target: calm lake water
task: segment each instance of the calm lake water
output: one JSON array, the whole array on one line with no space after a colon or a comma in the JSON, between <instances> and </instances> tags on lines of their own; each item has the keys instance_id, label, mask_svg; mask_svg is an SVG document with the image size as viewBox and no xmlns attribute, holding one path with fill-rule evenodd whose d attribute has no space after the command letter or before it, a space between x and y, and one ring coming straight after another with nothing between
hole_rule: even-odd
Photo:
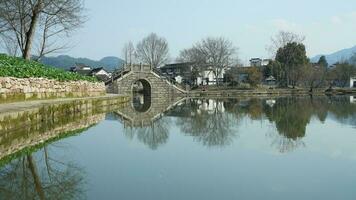
<instances>
[{"instance_id":1,"label":"calm lake water","mask_svg":"<svg viewBox=\"0 0 356 200\"><path fill-rule=\"evenodd\" d=\"M107 113L99 123L72 136L61 139L34 150L14 157L0 167L0 199L131 199L274 199L335 199L352 200L356 199L356 102L353 97L311 97L285 97L270 99L186 99L169 106L159 108L154 105L139 107L141 99L124 109ZM137 106L141 112L134 113Z\"/></svg>"}]
</instances>

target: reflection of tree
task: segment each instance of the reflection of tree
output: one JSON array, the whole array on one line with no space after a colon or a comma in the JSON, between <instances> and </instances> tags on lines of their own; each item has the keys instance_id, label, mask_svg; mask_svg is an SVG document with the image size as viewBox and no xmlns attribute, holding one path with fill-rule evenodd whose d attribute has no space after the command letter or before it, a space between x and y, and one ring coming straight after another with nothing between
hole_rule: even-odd
<instances>
[{"instance_id":1,"label":"reflection of tree","mask_svg":"<svg viewBox=\"0 0 356 200\"><path fill-rule=\"evenodd\" d=\"M279 99L274 107L271 108L267 106L265 108L265 112L268 119L276 124L276 127L279 133L287 138L291 139L296 140L305 136L306 126L309 122L311 117L311 112L308 105L307 105L305 100L301 99L291 98L283 98Z\"/></svg>"},{"instance_id":2,"label":"reflection of tree","mask_svg":"<svg viewBox=\"0 0 356 200\"><path fill-rule=\"evenodd\" d=\"M265 106L265 113L267 117L270 121L275 123L276 128L280 136L281 137L274 137L272 145L277 147L281 152L287 152L292 150L304 144L300 140L305 136L307 123L308 124L311 118L310 101L304 98L299 98L289 97L279 99L273 107Z\"/></svg>"},{"instance_id":3,"label":"reflection of tree","mask_svg":"<svg viewBox=\"0 0 356 200\"><path fill-rule=\"evenodd\" d=\"M83 192L83 175L82 170L73 164L57 160L50 156L48 147L44 147L43 149L36 153L26 155L17 159L12 161L0 169L0 197L4 197L4 199L62 199L84 199Z\"/></svg>"},{"instance_id":4,"label":"reflection of tree","mask_svg":"<svg viewBox=\"0 0 356 200\"><path fill-rule=\"evenodd\" d=\"M159 146L164 144L167 142L169 135L169 128L170 122L168 118L160 118L152 123L151 126L139 127L133 127L127 128L125 129L125 133L126 137L132 139L136 137L139 141L143 143L153 150L157 149Z\"/></svg>"},{"instance_id":5,"label":"reflection of tree","mask_svg":"<svg viewBox=\"0 0 356 200\"><path fill-rule=\"evenodd\" d=\"M198 141L207 146L223 146L231 144L235 133L232 128L232 116L222 110L223 106L223 101L207 101L202 103L208 104L210 107L210 109L199 109L197 105L198 100L192 100L189 105L184 105L192 107L191 113L191 117L185 118L179 118L177 121L177 125L181 127L181 131L192 136Z\"/></svg>"}]
</instances>

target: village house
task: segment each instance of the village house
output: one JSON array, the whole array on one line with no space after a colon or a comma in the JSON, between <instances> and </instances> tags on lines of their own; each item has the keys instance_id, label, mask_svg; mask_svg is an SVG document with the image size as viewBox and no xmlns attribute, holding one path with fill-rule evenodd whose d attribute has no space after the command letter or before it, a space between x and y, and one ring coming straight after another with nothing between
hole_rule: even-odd
<instances>
[{"instance_id":1,"label":"village house","mask_svg":"<svg viewBox=\"0 0 356 200\"><path fill-rule=\"evenodd\" d=\"M93 68L87 65L80 63L76 63L76 66L75 66L71 68L70 67L70 71L77 73L82 75L89 76L97 77L99 81L104 81L110 78L111 78L111 73L107 72L103 67L95 68Z\"/></svg>"},{"instance_id":2,"label":"village house","mask_svg":"<svg viewBox=\"0 0 356 200\"><path fill-rule=\"evenodd\" d=\"M268 59L255 58L251 58L250 61L250 66L253 67L258 67L267 66L270 62L272 60Z\"/></svg>"},{"instance_id":3,"label":"village house","mask_svg":"<svg viewBox=\"0 0 356 200\"><path fill-rule=\"evenodd\" d=\"M224 76L226 69L222 69L218 71L217 73L215 68L206 66L205 67L199 66L198 67L195 63L187 62L185 63L178 63L168 64L160 68L160 72L165 76L171 79L173 79L178 83L182 83L192 85L215 85L217 81L223 82ZM197 69L196 71L194 70Z\"/></svg>"},{"instance_id":4,"label":"village house","mask_svg":"<svg viewBox=\"0 0 356 200\"><path fill-rule=\"evenodd\" d=\"M356 88L356 76L352 76L351 78L350 76L350 88Z\"/></svg>"}]
</instances>

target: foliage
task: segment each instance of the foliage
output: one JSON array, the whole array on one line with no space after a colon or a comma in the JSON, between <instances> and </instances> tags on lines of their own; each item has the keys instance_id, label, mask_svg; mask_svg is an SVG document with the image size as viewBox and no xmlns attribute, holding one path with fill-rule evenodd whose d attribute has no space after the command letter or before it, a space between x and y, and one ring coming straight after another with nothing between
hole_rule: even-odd
<instances>
[{"instance_id":1,"label":"foliage","mask_svg":"<svg viewBox=\"0 0 356 200\"><path fill-rule=\"evenodd\" d=\"M82 0L58 0L54 1L42 0L0 0L0 40L8 44L7 48L12 50L7 52L15 56L19 51L24 59L30 60L33 54L32 49L38 50L35 54L39 57L68 48L68 45L58 45L57 41L62 41L62 38L68 37L71 33L82 25L85 20L85 16L82 15L84 9Z\"/></svg>"},{"instance_id":2,"label":"foliage","mask_svg":"<svg viewBox=\"0 0 356 200\"><path fill-rule=\"evenodd\" d=\"M252 67L248 72L248 82L251 86L255 87L260 83L262 78L262 74L256 67Z\"/></svg>"},{"instance_id":3,"label":"foliage","mask_svg":"<svg viewBox=\"0 0 356 200\"><path fill-rule=\"evenodd\" d=\"M19 58L8 56L0 53L0 77L11 77L22 78L39 77L58 80L61 81L71 81L84 80L94 82L98 80L94 77L84 76L76 73L64 71L64 70L53 68L49 66L44 65L34 61L29 61Z\"/></svg>"},{"instance_id":4,"label":"foliage","mask_svg":"<svg viewBox=\"0 0 356 200\"><path fill-rule=\"evenodd\" d=\"M305 36L297 34L292 32L284 31L279 31L275 36L271 37L271 43L267 48L267 49L272 56L275 57L277 53L278 49L279 49L285 46L289 43L294 43L292 42L299 43L303 43L305 39Z\"/></svg>"},{"instance_id":5,"label":"foliage","mask_svg":"<svg viewBox=\"0 0 356 200\"><path fill-rule=\"evenodd\" d=\"M334 85L335 84L339 86L344 87L347 85L350 80L350 76L351 76L356 73L356 66L348 63L346 62L341 62L343 63L338 63L334 65L337 66L333 69L329 71L328 76L329 81L333 83L331 84Z\"/></svg>"},{"instance_id":6,"label":"foliage","mask_svg":"<svg viewBox=\"0 0 356 200\"><path fill-rule=\"evenodd\" d=\"M264 76L267 77L271 76L271 75L276 78L277 82L281 80L282 78L282 68L281 63L280 63L277 61L271 61L265 68L263 74L264 72Z\"/></svg>"},{"instance_id":7,"label":"foliage","mask_svg":"<svg viewBox=\"0 0 356 200\"><path fill-rule=\"evenodd\" d=\"M237 49L230 40L226 39L222 37L208 37L193 45L193 47L184 50L180 52L179 61L184 62L191 62L197 64L196 69L200 71L209 70L214 70L215 76L220 78L221 74L225 68L232 66L238 61L237 56ZM219 81L216 83L219 84Z\"/></svg>"},{"instance_id":8,"label":"foliage","mask_svg":"<svg viewBox=\"0 0 356 200\"><path fill-rule=\"evenodd\" d=\"M318 65L322 67L327 68L328 67L328 63L325 56L321 56L318 62Z\"/></svg>"},{"instance_id":9,"label":"foliage","mask_svg":"<svg viewBox=\"0 0 356 200\"><path fill-rule=\"evenodd\" d=\"M313 89L317 87L323 86L327 77L327 68L323 66L314 66L311 64L307 65L306 65L304 69L305 69L304 78L303 76L304 85L305 85L310 88L310 92L312 92Z\"/></svg>"},{"instance_id":10,"label":"foliage","mask_svg":"<svg viewBox=\"0 0 356 200\"><path fill-rule=\"evenodd\" d=\"M280 63L281 63L283 75L282 79L285 86L291 84L294 88L303 75L304 71L303 69L309 61L306 55L306 51L304 45L300 43L292 42L294 43L289 43L285 46L281 48L277 51L276 60Z\"/></svg>"}]
</instances>

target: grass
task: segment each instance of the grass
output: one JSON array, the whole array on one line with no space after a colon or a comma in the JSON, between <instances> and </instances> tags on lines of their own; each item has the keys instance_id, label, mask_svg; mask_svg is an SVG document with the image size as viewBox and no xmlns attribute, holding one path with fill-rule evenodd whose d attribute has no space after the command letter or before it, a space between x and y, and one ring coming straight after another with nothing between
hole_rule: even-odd
<instances>
[{"instance_id":1,"label":"grass","mask_svg":"<svg viewBox=\"0 0 356 200\"><path fill-rule=\"evenodd\" d=\"M97 82L98 81L95 77L85 76L72 72L65 71L61 69L59 69L49 66L44 65L35 61L28 61L21 58L14 57L8 56L4 54L0 54L0 77L4 77L27 78L43 78L52 79L60 81L77 81L81 80L93 82Z\"/></svg>"}]
</instances>

